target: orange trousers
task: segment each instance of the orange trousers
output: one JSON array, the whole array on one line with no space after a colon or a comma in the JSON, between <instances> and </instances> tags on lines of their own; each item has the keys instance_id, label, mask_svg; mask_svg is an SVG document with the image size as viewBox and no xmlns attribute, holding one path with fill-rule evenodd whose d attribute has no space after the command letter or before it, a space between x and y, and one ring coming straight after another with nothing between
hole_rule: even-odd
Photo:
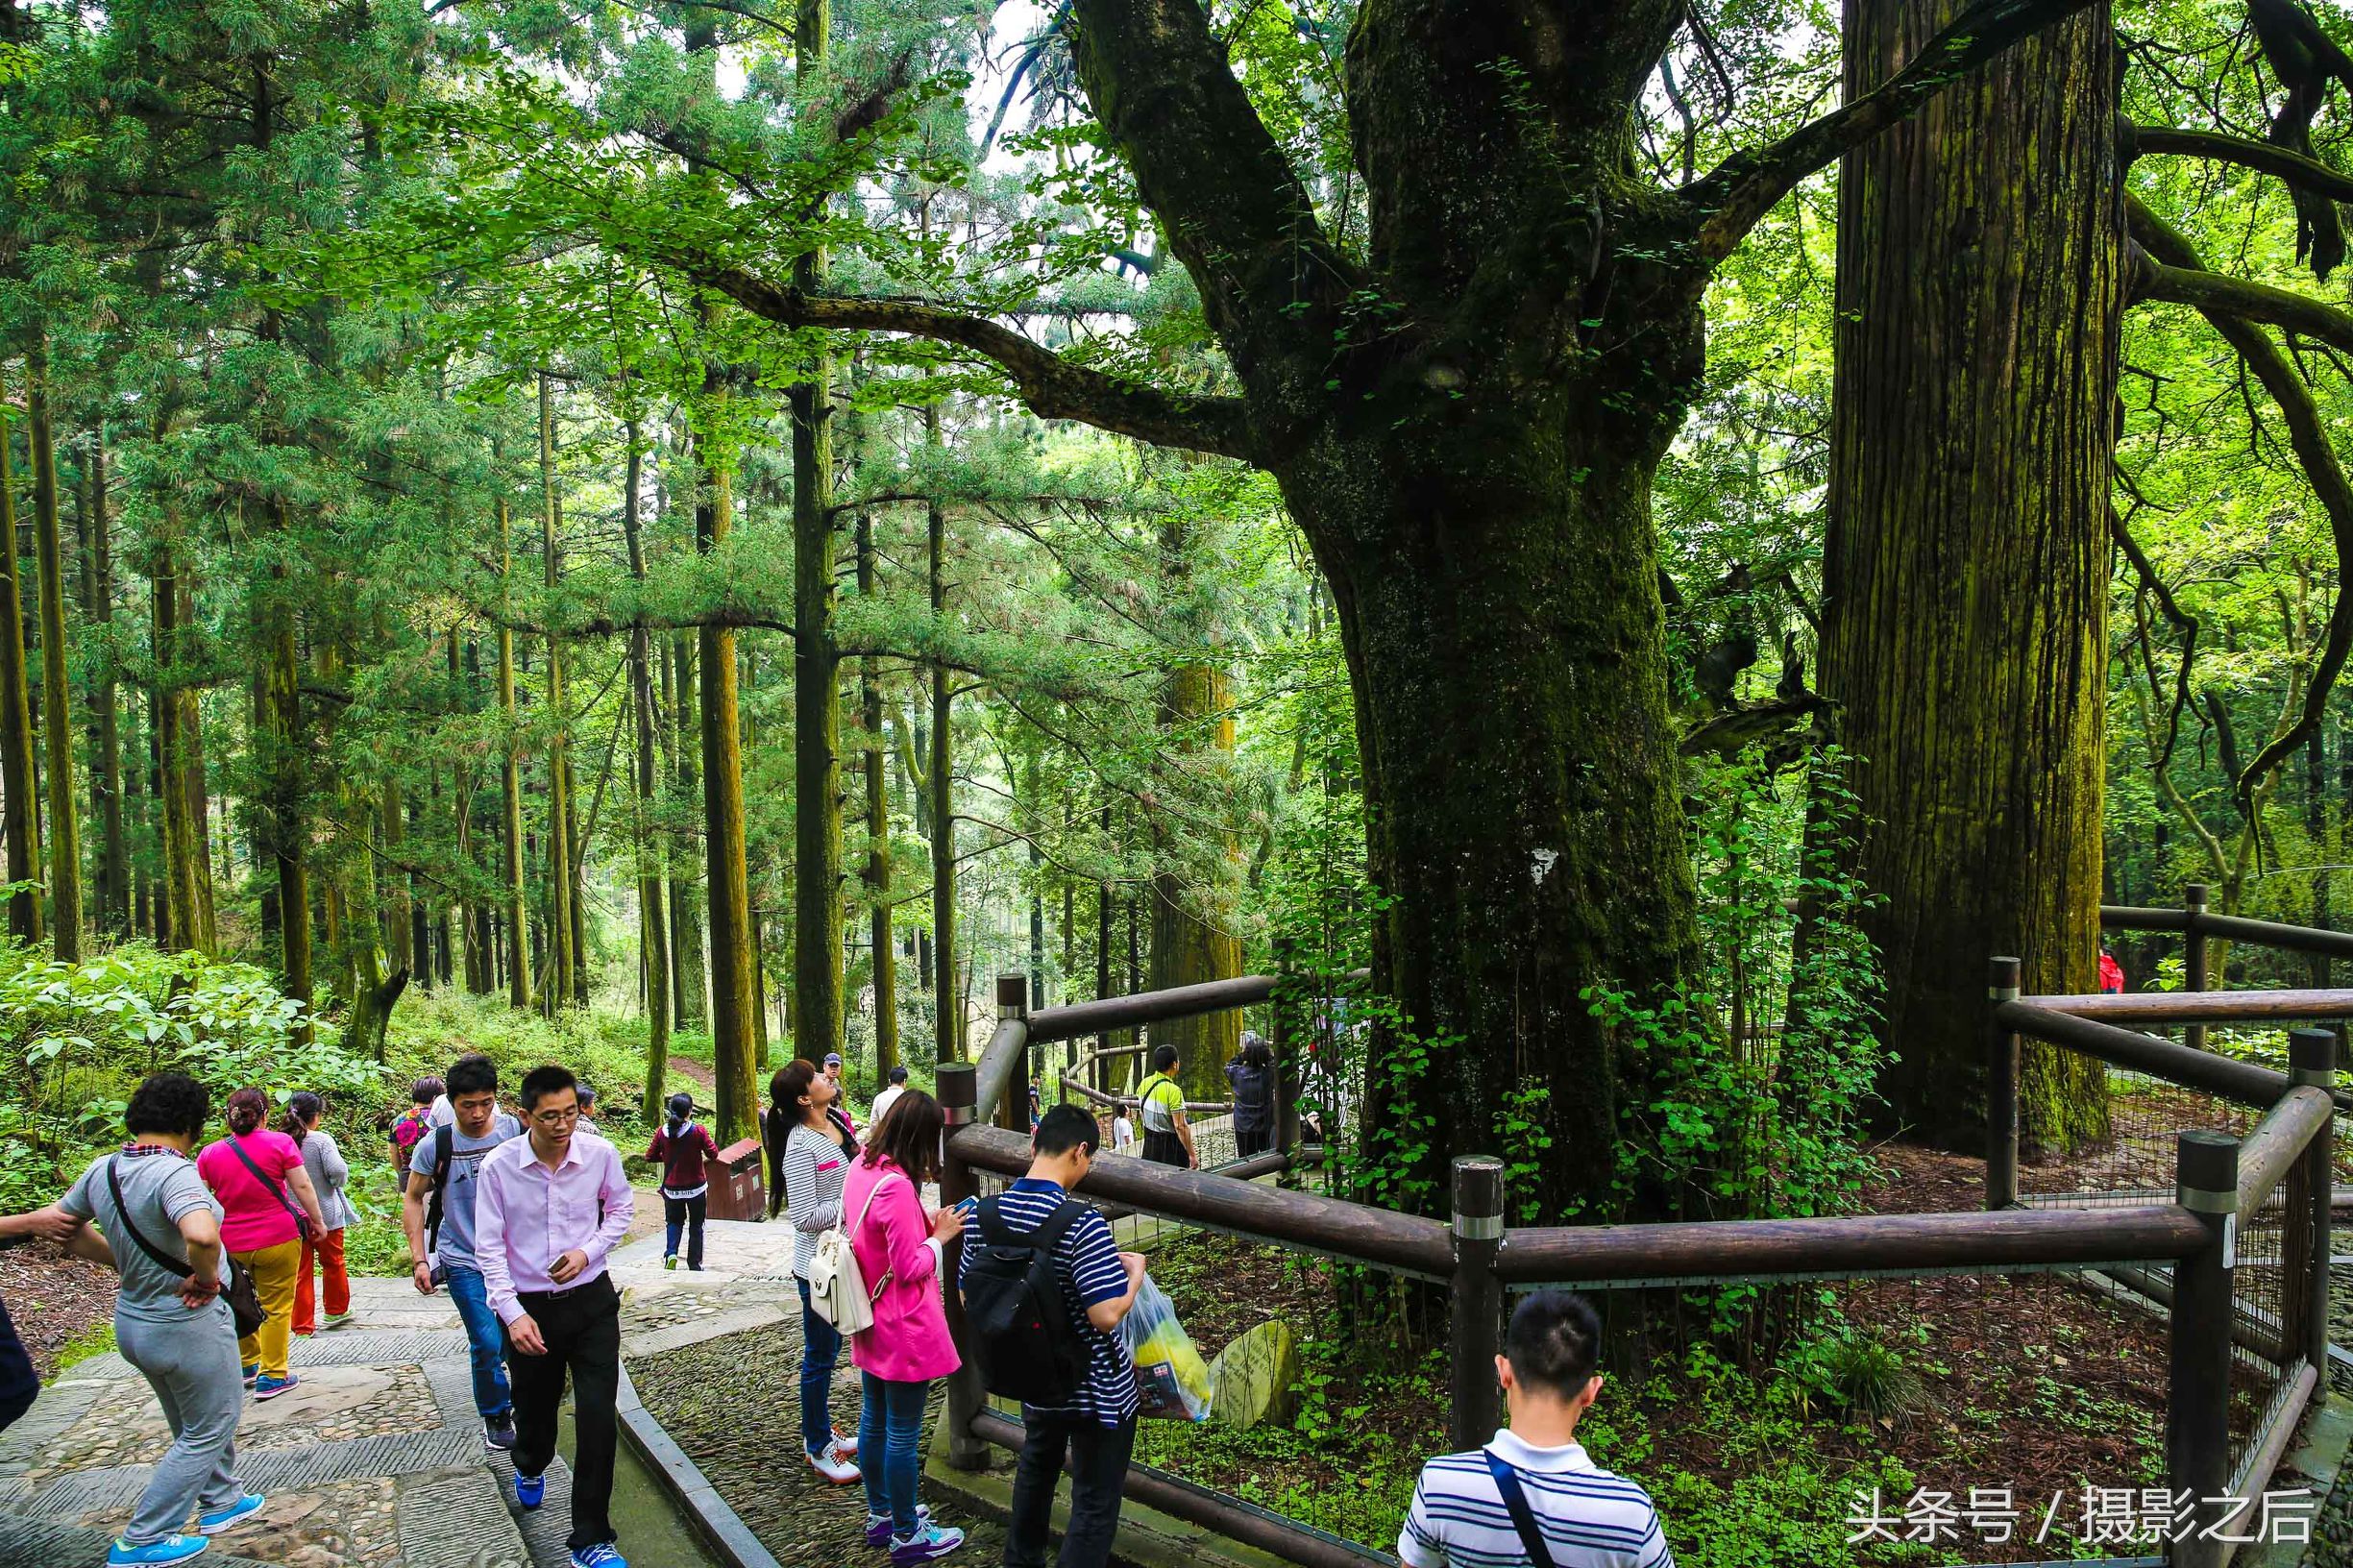
<instances>
[{"instance_id":1,"label":"orange trousers","mask_svg":"<svg viewBox=\"0 0 2353 1568\"><path fill-rule=\"evenodd\" d=\"M314 1261L325 1276L324 1304L328 1316L339 1316L350 1311L351 1293L344 1254L345 1232L338 1228L303 1243L291 1326L294 1335L311 1335L316 1329L316 1301L313 1276Z\"/></svg>"}]
</instances>

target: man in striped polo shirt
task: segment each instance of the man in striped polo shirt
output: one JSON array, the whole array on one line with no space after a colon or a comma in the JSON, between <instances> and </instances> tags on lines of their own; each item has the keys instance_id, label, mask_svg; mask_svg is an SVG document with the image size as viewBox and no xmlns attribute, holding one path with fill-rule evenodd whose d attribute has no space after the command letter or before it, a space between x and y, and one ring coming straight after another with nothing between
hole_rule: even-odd
<instances>
[{"instance_id":1,"label":"man in striped polo shirt","mask_svg":"<svg viewBox=\"0 0 2353 1568\"><path fill-rule=\"evenodd\" d=\"M1673 1568L1654 1507L1641 1485L1596 1467L1573 1435L1580 1418L1598 1393L1599 1317L1585 1297L1549 1288L1532 1293L1514 1311L1496 1370L1507 1400L1508 1423L1484 1449L1431 1459L1422 1471L1397 1551L1407 1568L1466 1568L1526 1563L1541 1568Z\"/></svg>"},{"instance_id":2,"label":"man in striped polo shirt","mask_svg":"<svg viewBox=\"0 0 2353 1568\"><path fill-rule=\"evenodd\" d=\"M1045 1568L1054 1490L1067 1452L1072 1478L1069 1518L1057 1568L1099 1568L1108 1562L1117 1526L1123 1483L1135 1441L1138 1396L1133 1363L1115 1330L1135 1302L1145 1265L1141 1255L1118 1252L1108 1223L1091 1208L1068 1226L1052 1251L1052 1263L1070 1320L1067 1328L1090 1351L1087 1373L1066 1408L1022 1407L1026 1438L1017 1464L1003 1561L1007 1568ZM1033 1135L1033 1164L997 1200L997 1214L1015 1236L1034 1231L1059 1209L1090 1167L1101 1136L1093 1117L1076 1106L1059 1105L1045 1112ZM963 1256L966 1273L980 1249L968 1243Z\"/></svg>"}]
</instances>

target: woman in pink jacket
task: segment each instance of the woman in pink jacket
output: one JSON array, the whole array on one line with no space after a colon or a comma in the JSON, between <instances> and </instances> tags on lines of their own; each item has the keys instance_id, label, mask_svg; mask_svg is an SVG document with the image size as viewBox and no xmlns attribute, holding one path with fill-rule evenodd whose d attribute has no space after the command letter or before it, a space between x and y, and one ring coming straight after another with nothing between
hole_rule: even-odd
<instances>
[{"instance_id":1,"label":"woman in pink jacket","mask_svg":"<svg viewBox=\"0 0 2353 1568\"><path fill-rule=\"evenodd\" d=\"M946 1324L942 1292L944 1245L961 1234L964 1219L952 1208L931 1215L923 1208L920 1185L938 1178L944 1122L937 1101L919 1090L907 1090L846 1177L842 1206L862 1277L873 1296L873 1326L851 1336L851 1362L860 1369L863 1390L859 1447L868 1504L867 1533L870 1545L888 1546L895 1568L943 1557L964 1544L963 1531L937 1526L916 1502L923 1417L932 1382L955 1372L961 1364Z\"/></svg>"}]
</instances>

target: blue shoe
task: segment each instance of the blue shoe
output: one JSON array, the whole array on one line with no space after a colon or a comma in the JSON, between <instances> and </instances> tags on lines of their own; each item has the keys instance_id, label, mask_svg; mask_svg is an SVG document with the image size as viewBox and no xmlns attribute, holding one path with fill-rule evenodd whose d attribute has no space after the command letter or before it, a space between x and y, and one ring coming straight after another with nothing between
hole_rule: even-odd
<instances>
[{"instance_id":1,"label":"blue shoe","mask_svg":"<svg viewBox=\"0 0 2353 1568\"><path fill-rule=\"evenodd\" d=\"M228 1531L257 1512L266 1504L265 1496L257 1492L247 1492L236 1502L219 1510L198 1515L198 1529L201 1533L208 1536Z\"/></svg>"},{"instance_id":2,"label":"blue shoe","mask_svg":"<svg viewBox=\"0 0 2353 1568\"><path fill-rule=\"evenodd\" d=\"M205 1536L174 1534L156 1542L135 1547L118 1538L110 1547L108 1556L109 1568L148 1568L152 1565L171 1564L185 1561L204 1552L209 1544Z\"/></svg>"},{"instance_id":3,"label":"blue shoe","mask_svg":"<svg viewBox=\"0 0 2353 1568\"><path fill-rule=\"evenodd\" d=\"M251 1363L243 1366L242 1372L243 1384L248 1388L255 1387L259 1372L259 1363Z\"/></svg>"},{"instance_id":4,"label":"blue shoe","mask_svg":"<svg viewBox=\"0 0 2353 1568\"><path fill-rule=\"evenodd\" d=\"M546 1483L545 1475L527 1477L518 1473L515 1478L515 1485L517 1500L521 1507L527 1510L539 1508L544 1501Z\"/></svg>"},{"instance_id":5,"label":"blue shoe","mask_svg":"<svg viewBox=\"0 0 2353 1568\"><path fill-rule=\"evenodd\" d=\"M253 1385L256 1401L268 1401L297 1386L300 1381L297 1376L290 1374L284 1377L260 1376Z\"/></svg>"},{"instance_id":6,"label":"blue shoe","mask_svg":"<svg viewBox=\"0 0 2353 1568\"><path fill-rule=\"evenodd\" d=\"M603 1542L572 1552L569 1559L574 1568L627 1568L626 1560L611 1542Z\"/></svg>"}]
</instances>

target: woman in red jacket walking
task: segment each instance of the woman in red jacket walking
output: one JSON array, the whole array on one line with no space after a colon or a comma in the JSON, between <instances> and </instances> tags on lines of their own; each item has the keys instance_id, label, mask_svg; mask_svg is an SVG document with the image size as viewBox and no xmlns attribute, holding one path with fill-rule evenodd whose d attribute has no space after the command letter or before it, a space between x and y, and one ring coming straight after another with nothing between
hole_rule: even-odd
<instances>
[{"instance_id":1,"label":"woman in red jacket walking","mask_svg":"<svg viewBox=\"0 0 2353 1568\"><path fill-rule=\"evenodd\" d=\"M719 1151L708 1130L690 1120L693 1105L690 1095L682 1091L672 1095L667 1103L668 1120L652 1139L645 1158L661 1167L666 1226L665 1269L676 1268L682 1230L687 1236L687 1262L690 1271L702 1270L709 1168L718 1162Z\"/></svg>"}]
</instances>

